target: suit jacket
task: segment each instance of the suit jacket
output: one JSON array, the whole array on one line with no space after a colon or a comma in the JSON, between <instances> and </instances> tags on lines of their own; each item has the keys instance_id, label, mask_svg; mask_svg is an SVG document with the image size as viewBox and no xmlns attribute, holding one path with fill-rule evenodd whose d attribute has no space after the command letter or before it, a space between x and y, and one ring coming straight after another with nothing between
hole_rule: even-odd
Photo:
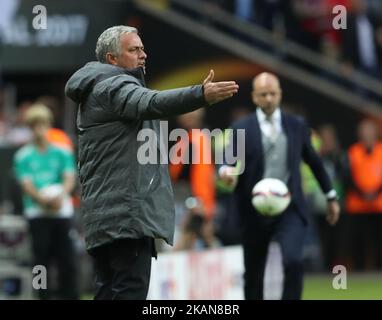
<instances>
[{"instance_id":1,"label":"suit jacket","mask_svg":"<svg viewBox=\"0 0 382 320\"><path fill-rule=\"evenodd\" d=\"M287 152L287 161L290 177L287 184L292 196L291 203L287 210L297 212L306 224L307 220L307 214L306 205L301 185L300 164L303 159L310 166L324 193L329 192L332 188L332 184L320 158L311 145L311 137L310 130L305 122L302 118L286 113L282 111L282 126L287 138L288 143ZM257 118L256 111L246 118L234 123L232 127L234 130L229 148L233 148L233 155L236 155L237 145L237 133L236 129L245 129L245 170L239 177L235 193L244 228L251 232L251 224L261 217L251 204L252 190L255 184L263 178L264 168L264 160L261 129Z\"/></svg>"}]
</instances>

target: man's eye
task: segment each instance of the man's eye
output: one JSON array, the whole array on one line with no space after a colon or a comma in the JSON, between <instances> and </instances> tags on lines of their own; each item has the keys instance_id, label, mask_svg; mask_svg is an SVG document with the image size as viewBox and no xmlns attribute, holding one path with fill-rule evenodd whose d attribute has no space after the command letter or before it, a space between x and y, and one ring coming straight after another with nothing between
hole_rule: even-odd
<instances>
[{"instance_id":1,"label":"man's eye","mask_svg":"<svg viewBox=\"0 0 382 320\"><path fill-rule=\"evenodd\" d=\"M144 48L135 47L133 48L132 48L128 51L133 52L137 52L141 50L142 50L143 52Z\"/></svg>"}]
</instances>

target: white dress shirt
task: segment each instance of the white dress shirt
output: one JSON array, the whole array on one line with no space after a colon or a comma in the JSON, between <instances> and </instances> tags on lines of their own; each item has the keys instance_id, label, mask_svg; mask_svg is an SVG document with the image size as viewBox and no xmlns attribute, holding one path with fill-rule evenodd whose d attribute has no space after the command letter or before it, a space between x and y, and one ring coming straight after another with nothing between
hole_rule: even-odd
<instances>
[{"instance_id":1,"label":"white dress shirt","mask_svg":"<svg viewBox=\"0 0 382 320\"><path fill-rule=\"evenodd\" d=\"M273 123L274 128L272 128L272 126L271 122L267 119L267 115L258 107L256 110L258 120L259 124L262 134L266 136L267 137L272 138L272 133L274 129L277 135L278 135L283 132L281 118L281 113L280 108L276 108L272 115L271 115Z\"/></svg>"}]
</instances>

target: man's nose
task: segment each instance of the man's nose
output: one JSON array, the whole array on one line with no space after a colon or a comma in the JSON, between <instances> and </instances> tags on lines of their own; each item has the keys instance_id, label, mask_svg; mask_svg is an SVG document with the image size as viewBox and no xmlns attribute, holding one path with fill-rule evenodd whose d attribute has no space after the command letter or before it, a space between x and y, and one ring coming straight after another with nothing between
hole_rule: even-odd
<instances>
[{"instance_id":1,"label":"man's nose","mask_svg":"<svg viewBox=\"0 0 382 320\"><path fill-rule=\"evenodd\" d=\"M140 58L142 59L146 59L147 57L147 53L146 55L145 51L141 50L140 52L141 52Z\"/></svg>"}]
</instances>

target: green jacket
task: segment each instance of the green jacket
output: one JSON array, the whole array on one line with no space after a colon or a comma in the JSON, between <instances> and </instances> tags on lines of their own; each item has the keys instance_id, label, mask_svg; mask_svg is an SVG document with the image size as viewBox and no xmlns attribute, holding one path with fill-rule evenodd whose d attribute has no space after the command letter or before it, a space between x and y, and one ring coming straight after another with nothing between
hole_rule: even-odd
<instances>
[{"instance_id":1,"label":"green jacket","mask_svg":"<svg viewBox=\"0 0 382 320\"><path fill-rule=\"evenodd\" d=\"M87 251L108 243L116 239L150 237L163 239L170 244L173 244L175 214L172 188L168 172L168 165L159 163L160 148L156 148L158 162L154 164L141 164L137 157L138 150L146 141L138 141L137 134L142 129L150 129L155 131L158 141L160 125L158 119L190 112L206 104L202 85L163 91L150 90L145 87L142 68L131 70L97 62L90 62L74 74L67 83L65 89L66 95L78 104L77 123L79 138L78 164L81 187L81 208Z\"/></svg>"}]
</instances>

